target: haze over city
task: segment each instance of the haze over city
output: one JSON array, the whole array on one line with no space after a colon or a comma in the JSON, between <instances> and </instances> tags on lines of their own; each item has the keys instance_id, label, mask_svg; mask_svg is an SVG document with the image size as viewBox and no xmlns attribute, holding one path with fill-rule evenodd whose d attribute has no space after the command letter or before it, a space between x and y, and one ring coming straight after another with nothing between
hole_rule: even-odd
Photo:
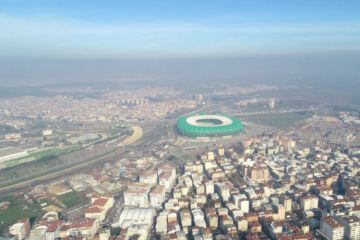
<instances>
[{"instance_id":1,"label":"haze over city","mask_svg":"<svg viewBox=\"0 0 360 240\"><path fill-rule=\"evenodd\" d=\"M126 1L52 0L0 0L0 240L188 240L360 240L360 3L356 1L277 0L271 1L222 0L174 1L146 0Z\"/></svg>"},{"instance_id":2,"label":"haze over city","mask_svg":"<svg viewBox=\"0 0 360 240\"><path fill-rule=\"evenodd\" d=\"M127 81L131 80L144 81L150 80L172 82L217 82L220 77L222 82L251 81L279 82L286 81L303 83L316 82L358 83L359 72L357 66L360 59L360 26L358 13L360 9L358 1L349 1L345 4L340 4L336 1L286 1L185 1L174 3L163 1L145 1L127 2L109 1L105 3L92 1L12 1L2 0L0 12L0 58L1 86L37 85L46 83L100 81Z\"/></svg>"}]
</instances>

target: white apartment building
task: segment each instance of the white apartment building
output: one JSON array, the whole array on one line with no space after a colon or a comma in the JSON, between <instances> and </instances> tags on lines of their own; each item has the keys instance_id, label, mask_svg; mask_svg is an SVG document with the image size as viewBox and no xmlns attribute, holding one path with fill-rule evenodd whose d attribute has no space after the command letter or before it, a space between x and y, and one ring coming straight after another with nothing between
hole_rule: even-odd
<instances>
[{"instance_id":1,"label":"white apartment building","mask_svg":"<svg viewBox=\"0 0 360 240\"><path fill-rule=\"evenodd\" d=\"M358 217L354 216L349 216L351 217L342 217L338 219L344 226L345 227L344 232L345 230L344 236L345 234L345 239L353 240L358 239L360 239L360 220Z\"/></svg>"},{"instance_id":2,"label":"white apartment building","mask_svg":"<svg viewBox=\"0 0 360 240\"><path fill-rule=\"evenodd\" d=\"M303 211L307 211L316 208L318 208L318 204L319 200L318 197L314 196L304 196L306 197L302 197L300 201L300 206Z\"/></svg>"},{"instance_id":3,"label":"white apartment building","mask_svg":"<svg viewBox=\"0 0 360 240\"><path fill-rule=\"evenodd\" d=\"M320 226L320 230L319 230L322 235L331 240L343 240L345 235L344 234L344 225L337 220L333 217L331 216L327 216L329 217L324 217L321 221Z\"/></svg>"},{"instance_id":4,"label":"white apartment building","mask_svg":"<svg viewBox=\"0 0 360 240\"><path fill-rule=\"evenodd\" d=\"M176 175L172 175L174 174L170 171L163 171L159 177L159 184L164 186L167 193L171 191L171 189L175 183L176 177Z\"/></svg>"},{"instance_id":5,"label":"white apartment building","mask_svg":"<svg viewBox=\"0 0 360 240\"><path fill-rule=\"evenodd\" d=\"M157 184L157 172L154 170L148 170L150 171L146 171L140 174L142 175L139 176L139 180L140 182L150 184L148 185L153 186Z\"/></svg>"},{"instance_id":6,"label":"white apartment building","mask_svg":"<svg viewBox=\"0 0 360 240\"><path fill-rule=\"evenodd\" d=\"M144 208L149 206L149 201L148 196L150 191L150 187L149 184L143 183L133 182L135 183L131 183L128 185L128 189L124 192L124 204L127 206L135 206Z\"/></svg>"},{"instance_id":7,"label":"white apartment building","mask_svg":"<svg viewBox=\"0 0 360 240\"><path fill-rule=\"evenodd\" d=\"M160 207L165 200L166 194L165 187L162 185L157 185L151 190L150 195L150 206L157 208Z\"/></svg>"}]
</instances>

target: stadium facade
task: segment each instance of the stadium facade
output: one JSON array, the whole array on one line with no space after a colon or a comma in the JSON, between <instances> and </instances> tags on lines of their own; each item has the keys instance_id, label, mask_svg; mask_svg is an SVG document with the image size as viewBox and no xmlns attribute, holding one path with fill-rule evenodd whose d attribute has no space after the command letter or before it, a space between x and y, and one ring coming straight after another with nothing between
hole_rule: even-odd
<instances>
[{"instance_id":1,"label":"stadium facade","mask_svg":"<svg viewBox=\"0 0 360 240\"><path fill-rule=\"evenodd\" d=\"M185 136L194 138L211 137L216 137L229 136L237 134L244 130L244 126L241 121L233 117L225 115L217 114L194 114L196 115L182 116L177 120L176 128L179 134Z\"/></svg>"}]
</instances>

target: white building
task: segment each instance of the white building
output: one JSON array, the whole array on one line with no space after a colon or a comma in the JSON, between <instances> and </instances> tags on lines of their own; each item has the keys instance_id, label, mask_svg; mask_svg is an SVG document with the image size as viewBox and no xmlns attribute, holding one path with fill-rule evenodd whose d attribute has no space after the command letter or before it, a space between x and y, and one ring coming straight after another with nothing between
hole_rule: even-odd
<instances>
[{"instance_id":1,"label":"white building","mask_svg":"<svg viewBox=\"0 0 360 240\"><path fill-rule=\"evenodd\" d=\"M166 195L165 187L162 185L157 185L151 190L150 195L150 206L157 208L160 207L165 200Z\"/></svg>"},{"instance_id":2,"label":"white building","mask_svg":"<svg viewBox=\"0 0 360 240\"><path fill-rule=\"evenodd\" d=\"M214 152L208 152L207 155L207 159L211 161L215 160L215 156Z\"/></svg>"},{"instance_id":3,"label":"white building","mask_svg":"<svg viewBox=\"0 0 360 240\"><path fill-rule=\"evenodd\" d=\"M160 164L157 168L158 176L159 176L164 172L169 171L171 172L171 176L174 178L176 178L176 168L170 164L168 163L164 163Z\"/></svg>"},{"instance_id":4,"label":"white building","mask_svg":"<svg viewBox=\"0 0 360 240\"><path fill-rule=\"evenodd\" d=\"M318 208L318 204L319 200L318 197L314 196L306 196L301 198L300 203L301 208L303 211L307 211L316 208Z\"/></svg>"},{"instance_id":5,"label":"white building","mask_svg":"<svg viewBox=\"0 0 360 240\"><path fill-rule=\"evenodd\" d=\"M135 183L131 183L128 185L128 189L124 192L124 204L127 206L135 206L144 208L149 206L149 201L148 196L150 191L150 187L149 184L143 183L133 182Z\"/></svg>"},{"instance_id":6,"label":"white building","mask_svg":"<svg viewBox=\"0 0 360 240\"><path fill-rule=\"evenodd\" d=\"M102 230L99 234L99 240L106 240L110 239L111 233L110 234L110 229L106 229Z\"/></svg>"},{"instance_id":7,"label":"white building","mask_svg":"<svg viewBox=\"0 0 360 240\"><path fill-rule=\"evenodd\" d=\"M9 233L14 236L17 237L15 238L21 240L25 238L26 234L25 224L23 223L16 223L9 228Z\"/></svg>"},{"instance_id":8,"label":"white building","mask_svg":"<svg viewBox=\"0 0 360 240\"><path fill-rule=\"evenodd\" d=\"M204 162L204 166L205 170L209 171L207 170L215 168L218 166L216 162L214 161L209 160L205 160Z\"/></svg>"},{"instance_id":9,"label":"white building","mask_svg":"<svg viewBox=\"0 0 360 240\"><path fill-rule=\"evenodd\" d=\"M30 232L29 240L45 240L45 237L46 229L42 228L38 229L32 229Z\"/></svg>"},{"instance_id":10,"label":"white building","mask_svg":"<svg viewBox=\"0 0 360 240\"><path fill-rule=\"evenodd\" d=\"M167 218L168 212L166 211L162 211L157 218L156 223L156 234L161 235L166 234L167 232Z\"/></svg>"},{"instance_id":11,"label":"white building","mask_svg":"<svg viewBox=\"0 0 360 240\"><path fill-rule=\"evenodd\" d=\"M157 184L157 172L153 170L148 170L150 171L146 171L140 174L139 179L140 182L150 184L148 185L153 186Z\"/></svg>"},{"instance_id":12,"label":"white building","mask_svg":"<svg viewBox=\"0 0 360 240\"><path fill-rule=\"evenodd\" d=\"M281 203L284 205L286 212L291 212L292 210L292 200L291 198L287 196L283 196L281 199Z\"/></svg>"},{"instance_id":13,"label":"white building","mask_svg":"<svg viewBox=\"0 0 360 240\"><path fill-rule=\"evenodd\" d=\"M320 225L320 229L319 231L322 235L331 240L343 240L344 238L344 225L334 218L335 217L327 216L329 217L324 217L321 221Z\"/></svg>"},{"instance_id":14,"label":"white building","mask_svg":"<svg viewBox=\"0 0 360 240\"><path fill-rule=\"evenodd\" d=\"M119 218L118 226L122 228L128 228L133 225L141 225L146 224L151 226L153 223L153 219L156 213L155 209L149 208L136 208L132 209L124 209L121 214Z\"/></svg>"},{"instance_id":15,"label":"white building","mask_svg":"<svg viewBox=\"0 0 360 240\"><path fill-rule=\"evenodd\" d=\"M172 188L175 183L176 177L176 175L174 176L171 171L163 171L159 177L159 184L164 186L166 191L166 192L170 192Z\"/></svg>"},{"instance_id":16,"label":"white building","mask_svg":"<svg viewBox=\"0 0 360 240\"><path fill-rule=\"evenodd\" d=\"M233 196L235 205L244 213L248 213L249 211L250 206L250 202L247 198L245 194L238 194Z\"/></svg>"},{"instance_id":17,"label":"white building","mask_svg":"<svg viewBox=\"0 0 360 240\"><path fill-rule=\"evenodd\" d=\"M192 212L193 218L195 225L195 226L203 228L206 228L206 224L203 211L201 209L197 208L198 209L193 209Z\"/></svg>"},{"instance_id":18,"label":"white building","mask_svg":"<svg viewBox=\"0 0 360 240\"><path fill-rule=\"evenodd\" d=\"M339 218L339 221L344 225L345 229L344 229L345 231L344 236L345 234L345 239L355 240L356 239L360 239L360 220L359 218L354 216L349 216L351 217L343 217Z\"/></svg>"},{"instance_id":19,"label":"white building","mask_svg":"<svg viewBox=\"0 0 360 240\"><path fill-rule=\"evenodd\" d=\"M45 136L49 136L53 134L53 130L49 129L46 129L42 131L42 135Z\"/></svg>"},{"instance_id":20,"label":"white building","mask_svg":"<svg viewBox=\"0 0 360 240\"><path fill-rule=\"evenodd\" d=\"M190 211L187 209L183 209L182 211L181 209L180 216L181 224L183 228L191 227L192 223L192 219Z\"/></svg>"},{"instance_id":21,"label":"white building","mask_svg":"<svg viewBox=\"0 0 360 240\"><path fill-rule=\"evenodd\" d=\"M106 215L109 209L114 206L114 201L113 197L108 197L110 198L105 197L101 197L99 198L92 198L92 204L89 208L85 209L85 217L88 218L95 218L100 222L104 221L106 217Z\"/></svg>"},{"instance_id":22,"label":"white building","mask_svg":"<svg viewBox=\"0 0 360 240\"><path fill-rule=\"evenodd\" d=\"M206 181L205 184L205 190L206 194L213 194L214 192L214 183L211 181Z\"/></svg>"},{"instance_id":23,"label":"white building","mask_svg":"<svg viewBox=\"0 0 360 240\"><path fill-rule=\"evenodd\" d=\"M223 201L228 201L230 198L231 197L230 190L229 186L225 183L221 182L217 183L216 184L216 189L219 194L221 197Z\"/></svg>"}]
</instances>

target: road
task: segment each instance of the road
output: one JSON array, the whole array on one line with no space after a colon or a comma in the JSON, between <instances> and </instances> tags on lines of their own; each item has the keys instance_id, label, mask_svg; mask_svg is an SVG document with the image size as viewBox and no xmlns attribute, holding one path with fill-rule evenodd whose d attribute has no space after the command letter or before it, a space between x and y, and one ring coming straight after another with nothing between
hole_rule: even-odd
<instances>
[{"instance_id":1,"label":"road","mask_svg":"<svg viewBox=\"0 0 360 240\"><path fill-rule=\"evenodd\" d=\"M30 180L27 180L0 188L0 195L7 195L17 191L20 191L25 189L30 188L36 185L43 184L56 179L73 175L74 174L88 169L96 165L105 163L106 162L110 162L116 160L119 155L125 154L129 151L133 151L136 150L140 151L147 147L154 146L161 137L164 132L165 126L159 125L147 133L143 135L143 137L136 142L131 144L127 146L123 146L117 149L99 157L92 159L87 160L65 169L53 172L43 176L36 177Z\"/></svg>"}]
</instances>

